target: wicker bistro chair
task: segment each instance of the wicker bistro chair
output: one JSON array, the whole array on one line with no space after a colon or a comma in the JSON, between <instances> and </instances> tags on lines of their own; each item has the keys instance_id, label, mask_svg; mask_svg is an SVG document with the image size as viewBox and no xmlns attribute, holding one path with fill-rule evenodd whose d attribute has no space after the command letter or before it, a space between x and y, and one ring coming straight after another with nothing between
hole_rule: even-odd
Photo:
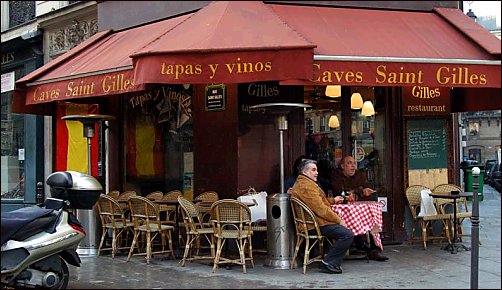
<instances>
[{"instance_id":1,"label":"wicker bistro chair","mask_svg":"<svg viewBox=\"0 0 502 290\"><path fill-rule=\"evenodd\" d=\"M108 191L107 195L115 199L119 199L118 198L120 195L120 191L118 190L113 190L109 192Z\"/></svg>"},{"instance_id":2,"label":"wicker bistro chair","mask_svg":"<svg viewBox=\"0 0 502 290\"><path fill-rule=\"evenodd\" d=\"M406 188L406 196L409 207L413 220L413 225L411 237L411 243L415 238L415 231L417 223L420 222L422 230L422 241L425 250L427 247L427 241L447 239L448 243L451 243L449 228L449 222L452 215L450 214L445 214L438 210L438 214L434 215L418 216L419 211L420 213L421 195L421 190L430 189L425 186L419 185L413 185ZM434 221L441 221L443 226L442 233L444 234L441 236L429 236L427 232L432 232L432 225Z\"/></svg>"},{"instance_id":3,"label":"wicker bistro chair","mask_svg":"<svg viewBox=\"0 0 502 290\"><path fill-rule=\"evenodd\" d=\"M152 192L147 195L146 194L146 198L153 201L157 200L161 200L162 199L164 194L162 193L164 192L158 191L154 191Z\"/></svg>"},{"instance_id":4,"label":"wicker bistro chair","mask_svg":"<svg viewBox=\"0 0 502 290\"><path fill-rule=\"evenodd\" d=\"M136 255L146 255L147 264L149 264L152 254L157 254L170 253L172 258L175 258L173 249L172 236L173 226L161 224L158 205L144 197L138 196L131 196L128 200L134 227L134 238L132 243L130 249L127 261L129 261L132 255L140 234L141 233L146 233L146 253L137 253ZM153 247L152 243L157 236L161 236L161 243L162 247L161 251L152 252ZM165 250L166 238L169 245L169 250Z\"/></svg>"},{"instance_id":5,"label":"wicker bistro chair","mask_svg":"<svg viewBox=\"0 0 502 290\"><path fill-rule=\"evenodd\" d=\"M100 243L98 249L98 256L101 251L110 250L113 259L118 249L128 249L128 245L121 247L120 245L121 239L124 233L126 234L125 240L127 241L129 232L133 233L133 226L132 222L128 221L125 216L124 211L116 200L110 196L105 194L101 194L97 203L97 209L100 219L102 227L102 234ZM112 235L111 248L103 248L104 241L110 231Z\"/></svg>"},{"instance_id":6,"label":"wicker bistro chair","mask_svg":"<svg viewBox=\"0 0 502 290\"><path fill-rule=\"evenodd\" d=\"M169 210L169 214L166 218L166 219L165 223L169 224L173 224L175 223L176 213L176 206L174 205L163 205ZM169 200L174 201L178 200L178 197L183 195L182 194L180 190L171 190L162 196L161 200Z\"/></svg>"},{"instance_id":7,"label":"wicker bistro chair","mask_svg":"<svg viewBox=\"0 0 502 290\"><path fill-rule=\"evenodd\" d=\"M457 233L460 240L463 235L462 225L463 221L467 218L472 218L472 213L469 209L466 197L459 197L457 200L457 206L456 204L457 212ZM453 191L463 192L459 186L452 184L439 184L431 191L437 194L446 193L444 194L449 194ZM440 198L435 198L435 202L440 212L444 214L448 213L448 206L453 210L453 200ZM453 219L453 215L451 219L452 229L452 235L454 230Z\"/></svg>"},{"instance_id":8,"label":"wicker bistro chair","mask_svg":"<svg viewBox=\"0 0 502 290\"><path fill-rule=\"evenodd\" d=\"M254 268L254 264L252 252L251 231L251 214L248 206L234 199L224 199L214 202L211 208L211 221L213 225L215 238L217 243L216 247L216 251L213 263L213 273L215 273L218 265L232 263L242 265L243 273L246 273L246 261L250 261L252 267ZM230 257L222 257L222 250L225 243L229 239L234 239L236 243L239 254L239 258L235 259L231 259ZM248 254L246 257L246 251Z\"/></svg>"},{"instance_id":9,"label":"wicker bistro chair","mask_svg":"<svg viewBox=\"0 0 502 290\"><path fill-rule=\"evenodd\" d=\"M179 195L178 200L180 205L185 227L186 237L185 249L183 257L181 261L181 266L185 266L186 260L190 261L204 259L210 259L214 260L215 255L214 248L214 228L205 226L202 222L202 217L197 207L192 202ZM200 244L200 239L202 235L209 244L211 253L210 256L199 256ZM196 253L190 257L190 255L194 247L196 247Z\"/></svg>"},{"instance_id":10,"label":"wicker bistro chair","mask_svg":"<svg viewBox=\"0 0 502 290\"><path fill-rule=\"evenodd\" d=\"M126 201L128 200L130 196L135 196L137 195L136 191L125 191L121 194L120 194L118 198L117 199L117 200L122 201Z\"/></svg>"},{"instance_id":11,"label":"wicker bistro chair","mask_svg":"<svg viewBox=\"0 0 502 290\"><path fill-rule=\"evenodd\" d=\"M216 191L206 191L204 192L194 198L194 204L198 207L201 214L202 214L203 222L208 222L210 218L210 214L211 206L215 201L219 200L219 197Z\"/></svg>"},{"instance_id":12,"label":"wicker bistro chair","mask_svg":"<svg viewBox=\"0 0 502 290\"><path fill-rule=\"evenodd\" d=\"M327 240L331 245L331 241L321 234L320 228L315 215L307 205L300 200L291 196L290 200L296 232L296 242L294 254L291 263L291 269L293 269L299 252L300 247L305 241L303 268L303 274L306 274L307 266L312 263L322 261L324 254L324 240ZM317 245L319 250L317 255L314 257L310 257L310 251ZM309 233L310 229L315 229L315 233ZM312 244L309 243L313 240Z\"/></svg>"}]
</instances>

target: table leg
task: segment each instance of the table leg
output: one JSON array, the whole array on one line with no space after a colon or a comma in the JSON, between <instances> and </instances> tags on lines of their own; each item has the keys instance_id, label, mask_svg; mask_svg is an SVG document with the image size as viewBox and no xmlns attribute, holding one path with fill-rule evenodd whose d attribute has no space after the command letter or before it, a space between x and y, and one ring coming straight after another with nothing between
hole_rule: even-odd
<instances>
[{"instance_id":1,"label":"table leg","mask_svg":"<svg viewBox=\"0 0 502 290\"><path fill-rule=\"evenodd\" d=\"M453 240L453 244L451 253L454 254L458 253L457 252L457 214L457 203L455 198L454 201L454 206L453 221L454 233Z\"/></svg>"},{"instance_id":2,"label":"table leg","mask_svg":"<svg viewBox=\"0 0 502 290\"><path fill-rule=\"evenodd\" d=\"M471 249L467 247L461 242L460 241L458 237L458 230L457 209L457 201L455 198L453 208L454 211L453 216L453 238L452 243L448 245L445 249L451 251L451 254L455 254L458 253L458 248L462 248L467 251Z\"/></svg>"}]
</instances>

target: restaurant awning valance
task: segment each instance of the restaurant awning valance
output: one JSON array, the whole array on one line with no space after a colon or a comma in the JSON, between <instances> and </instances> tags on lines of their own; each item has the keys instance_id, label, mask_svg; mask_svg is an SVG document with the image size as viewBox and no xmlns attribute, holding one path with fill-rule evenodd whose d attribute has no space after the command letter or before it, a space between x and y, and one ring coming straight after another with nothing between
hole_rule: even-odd
<instances>
[{"instance_id":1,"label":"restaurant awning valance","mask_svg":"<svg viewBox=\"0 0 502 290\"><path fill-rule=\"evenodd\" d=\"M267 5L260 1L215 1L198 11L182 23L132 55L135 69L135 80L137 84L154 83L169 83L174 84L193 83L239 83L261 81L297 79L311 79L313 75L312 59L315 45L291 28L274 13Z\"/></svg>"},{"instance_id":2,"label":"restaurant awning valance","mask_svg":"<svg viewBox=\"0 0 502 290\"><path fill-rule=\"evenodd\" d=\"M80 98L112 95L142 90L144 86L135 84L132 60L129 56L134 52L180 23L191 15L186 15L119 32L114 32L110 30L101 32L88 39L65 54L22 78L16 82L16 93L25 96L27 105Z\"/></svg>"},{"instance_id":3,"label":"restaurant awning valance","mask_svg":"<svg viewBox=\"0 0 502 290\"><path fill-rule=\"evenodd\" d=\"M22 97L26 104L40 104L55 101L120 94L142 90L146 84L190 84L239 83L274 80L286 84L340 84L346 86L417 86L495 89L501 89L500 68L500 40L466 16L458 9L438 8L433 11L425 12L292 5L266 4L260 1L216 1L196 12L119 32L105 31L97 34L62 56L16 82L16 102Z\"/></svg>"},{"instance_id":4,"label":"restaurant awning valance","mask_svg":"<svg viewBox=\"0 0 502 290\"><path fill-rule=\"evenodd\" d=\"M291 27L317 46L315 50L313 83L321 85L336 84L351 86L415 86L497 88L501 88L500 63L501 43L499 39L457 9L439 8L429 12L399 11L327 7L318 7L283 5L268 5L272 10ZM308 83L303 80L283 82L283 84Z\"/></svg>"}]
</instances>

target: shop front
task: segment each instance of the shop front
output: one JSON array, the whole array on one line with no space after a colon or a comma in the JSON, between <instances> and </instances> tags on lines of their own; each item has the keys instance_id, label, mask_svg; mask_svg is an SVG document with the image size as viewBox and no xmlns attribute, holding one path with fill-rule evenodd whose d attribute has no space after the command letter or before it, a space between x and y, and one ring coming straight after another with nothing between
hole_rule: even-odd
<instances>
[{"instance_id":1,"label":"shop front","mask_svg":"<svg viewBox=\"0 0 502 290\"><path fill-rule=\"evenodd\" d=\"M36 182L43 180L43 168L44 152L36 149L37 140L43 140L43 118L39 116L19 114L14 111L12 106L15 80L19 79L43 64L43 57L40 53L42 41L41 33L37 31L28 36L17 37L2 43L2 52L1 73L2 77L1 98L1 195L2 211L9 211L36 204Z\"/></svg>"},{"instance_id":2,"label":"shop front","mask_svg":"<svg viewBox=\"0 0 502 290\"><path fill-rule=\"evenodd\" d=\"M318 160L327 177L343 155L354 155L387 207L384 216L384 239L388 241L406 240L404 187L422 180L424 172L437 172L432 182L453 181L455 164L452 109L458 97L468 105L473 94L500 94L500 41L490 38L464 15L459 11L437 9L429 12L413 12L265 4L261 2L214 2L196 12L119 32L102 32L50 64L17 82L17 101L24 100L18 107L35 111L40 106L48 106L56 118L56 109L63 102L97 104L100 113L114 115L116 119L103 128L103 152L107 152L108 190L135 190L143 196L156 189L164 192L179 188L189 198L208 190L216 190L221 198L236 198L239 190L250 186L271 193L280 192L278 134L272 115L248 110L250 106L265 103L289 102L311 104L311 110L295 109L288 114L289 127L285 135L285 174L289 176L294 159L302 153ZM430 133L433 149L423 152L415 144ZM327 85L341 86L340 96L326 97ZM352 95L361 95L361 105L352 104ZM421 162L426 157L439 162ZM489 99L487 107L498 101Z\"/></svg>"}]
</instances>

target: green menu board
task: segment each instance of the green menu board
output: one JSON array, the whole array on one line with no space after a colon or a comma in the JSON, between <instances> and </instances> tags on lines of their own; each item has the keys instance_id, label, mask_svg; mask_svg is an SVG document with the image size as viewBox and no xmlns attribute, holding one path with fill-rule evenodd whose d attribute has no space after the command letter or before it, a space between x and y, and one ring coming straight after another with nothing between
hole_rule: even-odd
<instances>
[{"instance_id":1,"label":"green menu board","mask_svg":"<svg viewBox=\"0 0 502 290\"><path fill-rule=\"evenodd\" d=\"M446 120L426 120L408 120L408 169L424 169L447 168L447 143Z\"/></svg>"}]
</instances>

